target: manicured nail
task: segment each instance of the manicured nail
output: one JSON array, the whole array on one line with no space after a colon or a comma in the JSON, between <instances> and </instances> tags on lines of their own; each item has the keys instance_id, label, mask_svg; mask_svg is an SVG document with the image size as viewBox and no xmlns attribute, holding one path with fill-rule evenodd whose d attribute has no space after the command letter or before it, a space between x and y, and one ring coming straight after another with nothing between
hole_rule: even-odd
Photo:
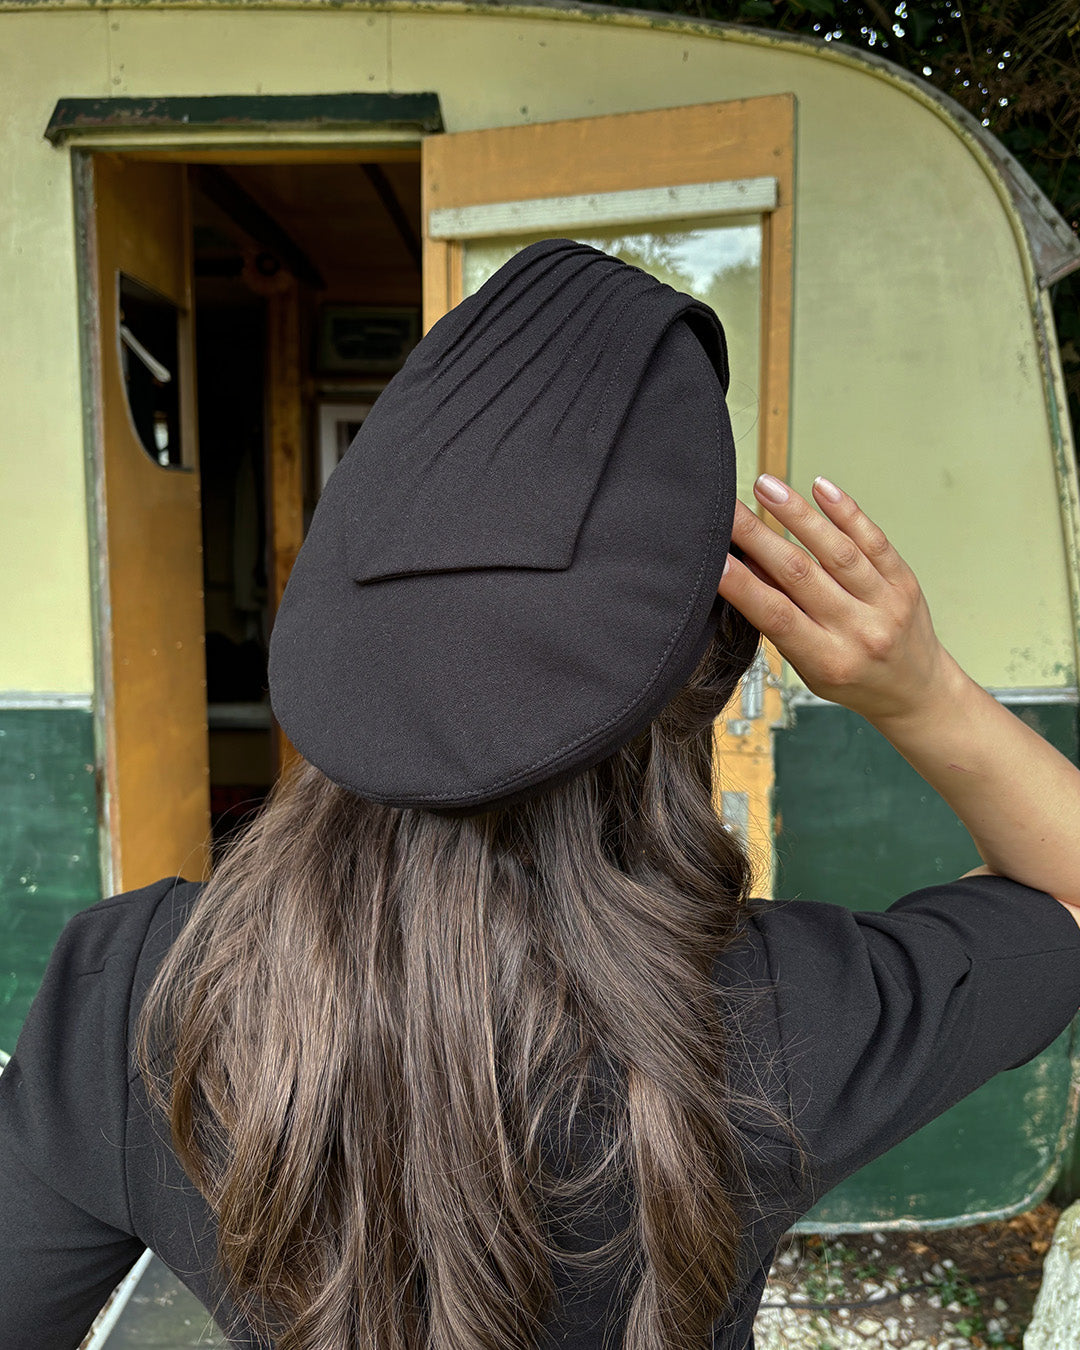
<instances>
[{"instance_id":1,"label":"manicured nail","mask_svg":"<svg viewBox=\"0 0 1080 1350\"><path fill-rule=\"evenodd\" d=\"M727 575L730 568L731 558L729 553L725 559L722 575L722 578Z\"/></svg>"},{"instance_id":2,"label":"manicured nail","mask_svg":"<svg viewBox=\"0 0 1080 1350\"><path fill-rule=\"evenodd\" d=\"M829 480L819 475L814 481L822 495L828 500L835 503L841 500L842 494L840 490Z\"/></svg>"},{"instance_id":3,"label":"manicured nail","mask_svg":"<svg viewBox=\"0 0 1080 1350\"><path fill-rule=\"evenodd\" d=\"M786 485L772 475L766 473L759 476L755 484L755 490L766 499L775 503L782 503L787 501L789 497L789 491Z\"/></svg>"}]
</instances>

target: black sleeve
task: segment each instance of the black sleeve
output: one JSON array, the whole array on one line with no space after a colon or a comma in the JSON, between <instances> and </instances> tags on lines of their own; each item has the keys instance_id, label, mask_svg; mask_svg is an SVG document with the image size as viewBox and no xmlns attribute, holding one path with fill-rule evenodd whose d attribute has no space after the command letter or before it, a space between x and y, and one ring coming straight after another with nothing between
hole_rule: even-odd
<instances>
[{"instance_id":1,"label":"black sleeve","mask_svg":"<svg viewBox=\"0 0 1080 1350\"><path fill-rule=\"evenodd\" d=\"M764 938L774 985L795 1124L813 1160L814 1199L939 1115L1001 1071L1020 1066L1049 1046L1069 1025L1080 1006L1080 926L1055 898L1003 878L978 876L920 890L897 901L886 912L856 912L839 905L800 900L773 904L755 920Z\"/></svg>"},{"instance_id":2,"label":"black sleeve","mask_svg":"<svg viewBox=\"0 0 1080 1350\"><path fill-rule=\"evenodd\" d=\"M103 901L76 915L61 932L11 1058L0 1079L0 1345L6 1350L74 1350L113 1289L142 1253L143 1244L134 1236L128 1207L124 1153L127 1106L128 1018L132 978L148 926L160 901L177 882L174 878Z\"/></svg>"}]
</instances>

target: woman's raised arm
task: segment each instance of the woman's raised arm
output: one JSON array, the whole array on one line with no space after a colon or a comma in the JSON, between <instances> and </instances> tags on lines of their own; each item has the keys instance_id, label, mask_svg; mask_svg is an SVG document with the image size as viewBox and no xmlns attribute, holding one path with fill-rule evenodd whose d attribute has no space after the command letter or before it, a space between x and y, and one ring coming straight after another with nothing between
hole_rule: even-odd
<instances>
[{"instance_id":1,"label":"woman's raised arm","mask_svg":"<svg viewBox=\"0 0 1080 1350\"><path fill-rule=\"evenodd\" d=\"M886 537L849 496L819 477L813 489L819 512L794 490L767 474L755 483L755 495L799 543L783 538L740 503L732 536L745 561L730 558L718 590L771 640L812 692L864 715L958 814L989 870L1050 894L1067 906L1080 925L1080 770L967 676L938 640L917 578Z\"/></svg>"}]
</instances>

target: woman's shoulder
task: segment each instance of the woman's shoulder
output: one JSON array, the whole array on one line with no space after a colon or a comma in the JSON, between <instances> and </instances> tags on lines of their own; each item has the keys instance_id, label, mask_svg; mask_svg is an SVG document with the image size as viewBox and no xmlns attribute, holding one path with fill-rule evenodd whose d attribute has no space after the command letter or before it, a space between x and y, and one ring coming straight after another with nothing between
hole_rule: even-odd
<instances>
[{"instance_id":1,"label":"woman's shoulder","mask_svg":"<svg viewBox=\"0 0 1080 1350\"><path fill-rule=\"evenodd\" d=\"M70 1046L94 1036L100 1050L108 1038L126 1039L137 1002L136 993L149 982L154 970L185 921L203 885L175 876L107 897L77 912L66 922L54 944L39 988L20 1033L17 1057L24 1059L39 1049L43 1052L61 1045ZM68 1070L76 1070L79 1057L66 1054Z\"/></svg>"},{"instance_id":2,"label":"woman's shoulder","mask_svg":"<svg viewBox=\"0 0 1080 1350\"><path fill-rule=\"evenodd\" d=\"M124 930L123 937L117 932L117 941L138 944L130 999L134 1012L162 960L181 932L204 888L204 882L175 877L161 880L140 890L116 897L115 903L126 911L121 921Z\"/></svg>"},{"instance_id":3,"label":"woman's shoulder","mask_svg":"<svg viewBox=\"0 0 1080 1350\"><path fill-rule=\"evenodd\" d=\"M64 960L81 973L101 972L112 961L139 960L145 946L167 946L171 935L175 936L202 888L202 883L173 875L138 888L111 895L79 911L66 922L53 949L51 961Z\"/></svg>"},{"instance_id":4,"label":"woman's shoulder","mask_svg":"<svg viewBox=\"0 0 1080 1350\"><path fill-rule=\"evenodd\" d=\"M126 1134L128 1064L133 988L147 954L174 933L202 886L173 876L141 888L110 896L78 912L66 923L54 945L41 983L24 1022L12 1057L0 1079L0 1136L3 1146L68 1199L120 1229L128 1223L122 1176L122 1142Z\"/></svg>"},{"instance_id":5,"label":"woman's shoulder","mask_svg":"<svg viewBox=\"0 0 1080 1350\"><path fill-rule=\"evenodd\" d=\"M102 1081L112 1078L112 1066L125 1066L140 1001L163 955L180 930L203 886L174 875L136 889L111 895L77 912L65 923L52 948L41 982L22 1027L12 1063L33 1071L44 1088L67 1095L98 1091Z\"/></svg>"},{"instance_id":6,"label":"woman's shoulder","mask_svg":"<svg viewBox=\"0 0 1080 1350\"><path fill-rule=\"evenodd\" d=\"M938 1044L950 1025L965 1026L970 1036L991 1041L1002 1068L1026 1061L1052 1040L1080 1007L1080 927L1053 897L1003 877L978 875L924 887L898 898L883 910L861 910L829 901L802 899L767 901L753 906L747 926L754 965L774 991L774 1004L789 1053L803 1047L826 1047L826 1058L834 1070L843 1070L845 1055L836 1051L838 1042L869 1054L868 1032L883 1056L890 1046L880 1034L885 1023L895 1028L894 1051L915 1041ZM1009 1033L993 1016L1008 1019Z\"/></svg>"},{"instance_id":7,"label":"woman's shoulder","mask_svg":"<svg viewBox=\"0 0 1080 1350\"><path fill-rule=\"evenodd\" d=\"M64 926L51 953L37 1001L46 1001L51 992L66 994L57 1013L71 1003L70 1013L77 1014L77 1001L92 981L96 996L117 1010L121 1003L128 1006L129 1034L141 999L165 953L180 932L202 890L204 883L173 876L106 897L76 913Z\"/></svg>"}]
</instances>

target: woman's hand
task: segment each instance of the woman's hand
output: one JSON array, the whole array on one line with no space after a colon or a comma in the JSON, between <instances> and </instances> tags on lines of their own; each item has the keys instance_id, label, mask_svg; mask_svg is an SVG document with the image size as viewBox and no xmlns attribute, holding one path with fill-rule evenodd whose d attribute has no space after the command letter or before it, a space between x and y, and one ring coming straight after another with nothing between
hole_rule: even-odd
<instances>
[{"instance_id":1,"label":"woman's hand","mask_svg":"<svg viewBox=\"0 0 1080 1350\"><path fill-rule=\"evenodd\" d=\"M878 526L865 515L852 498L821 477L812 488L819 510L771 475L761 475L754 486L757 498L803 547L782 537L742 504L737 502L732 538L746 561L730 557L718 591L773 643L813 693L865 715L870 721L903 719L923 708L955 676L956 667L934 633L929 611L917 579Z\"/></svg>"},{"instance_id":2,"label":"woman's hand","mask_svg":"<svg viewBox=\"0 0 1080 1350\"><path fill-rule=\"evenodd\" d=\"M747 562L731 559L718 590L774 643L814 693L864 714L944 799L968 829L986 866L974 871L1008 877L1059 898L1080 925L1080 773L1074 765L967 676L937 640L919 583L880 529L864 515L852 499L819 477L813 493L823 515L778 480L762 475L754 494L805 548L783 538L739 504L732 533Z\"/></svg>"}]
</instances>

